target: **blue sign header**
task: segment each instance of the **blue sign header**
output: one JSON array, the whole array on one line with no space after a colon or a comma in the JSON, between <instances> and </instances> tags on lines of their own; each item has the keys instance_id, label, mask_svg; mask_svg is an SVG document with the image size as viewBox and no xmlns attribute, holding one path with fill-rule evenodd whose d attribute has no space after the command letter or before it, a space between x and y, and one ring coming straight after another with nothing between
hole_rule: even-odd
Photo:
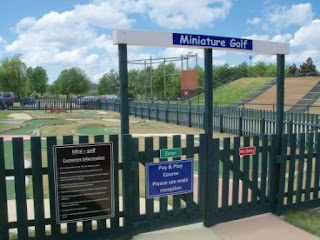
<instances>
[{"instance_id":1,"label":"blue sign header","mask_svg":"<svg viewBox=\"0 0 320 240\"><path fill-rule=\"evenodd\" d=\"M253 41L248 39L233 38L223 37L213 36L201 35L187 34L173 33L173 45L178 45L197 46L213 48L227 48L231 49L248 50L252 50L253 48Z\"/></svg>"},{"instance_id":2,"label":"blue sign header","mask_svg":"<svg viewBox=\"0 0 320 240\"><path fill-rule=\"evenodd\" d=\"M151 163L146 163L146 197L150 198L173 195L188 193L193 191L193 159L188 159L186 160L179 160L167 162Z\"/></svg>"}]
</instances>

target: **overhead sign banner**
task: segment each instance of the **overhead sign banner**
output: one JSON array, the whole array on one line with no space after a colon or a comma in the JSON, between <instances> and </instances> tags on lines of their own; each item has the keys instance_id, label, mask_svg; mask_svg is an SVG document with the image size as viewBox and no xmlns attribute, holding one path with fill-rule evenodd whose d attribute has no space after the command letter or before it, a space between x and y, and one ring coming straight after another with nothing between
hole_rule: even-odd
<instances>
[{"instance_id":1,"label":"overhead sign banner","mask_svg":"<svg viewBox=\"0 0 320 240\"><path fill-rule=\"evenodd\" d=\"M146 163L146 198L152 198L166 196L188 193L193 191L193 159L188 159L186 160L180 160L167 162L151 163Z\"/></svg>"},{"instance_id":2,"label":"overhead sign banner","mask_svg":"<svg viewBox=\"0 0 320 240\"><path fill-rule=\"evenodd\" d=\"M144 46L165 47L188 48L202 48L200 49L210 48L216 50L241 52L253 54L290 54L290 45L287 43L257 40L234 37L226 37L210 35L203 35L197 34L164 32L133 30L115 30L113 33L113 43L117 45L120 44L125 44L135 46Z\"/></svg>"},{"instance_id":3,"label":"overhead sign banner","mask_svg":"<svg viewBox=\"0 0 320 240\"><path fill-rule=\"evenodd\" d=\"M93 220L107 218L114 216L113 157L112 143L102 143L98 144L88 144L53 146L54 156L54 166L55 188L57 223L64 223L89 220Z\"/></svg>"},{"instance_id":4,"label":"overhead sign banner","mask_svg":"<svg viewBox=\"0 0 320 240\"><path fill-rule=\"evenodd\" d=\"M198 46L204 47L217 48L227 48L245 50L251 50L253 49L252 45L253 41L248 39L233 38L203 35L185 34L177 33L173 33L173 44L176 45Z\"/></svg>"}]
</instances>

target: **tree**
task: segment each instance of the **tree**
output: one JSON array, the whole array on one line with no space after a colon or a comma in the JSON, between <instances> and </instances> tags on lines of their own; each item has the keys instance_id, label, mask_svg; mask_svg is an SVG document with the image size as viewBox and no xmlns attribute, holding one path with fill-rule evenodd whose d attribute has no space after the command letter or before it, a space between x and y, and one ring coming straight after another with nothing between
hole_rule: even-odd
<instances>
[{"instance_id":1,"label":"tree","mask_svg":"<svg viewBox=\"0 0 320 240\"><path fill-rule=\"evenodd\" d=\"M63 70L56 81L54 83L55 89L58 93L62 94L67 95L67 97L72 94L79 95L77 94L82 94L89 91L90 90L91 82L87 76L84 71L79 68L75 67L74 67L70 69Z\"/></svg>"},{"instance_id":2,"label":"tree","mask_svg":"<svg viewBox=\"0 0 320 240\"><path fill-rule=\"evenodd\" d=\"M26 96L29 92L29 81L25 74L26 74L26 67L25 63L20 60L20 56L18 55L11 58L12 59L7 58L3 61L1 66L0 67L0 89L3 91L8 91L16 93L20 95L21 96Z\"/></svg>"},{"instance_id":3,"label":"tree","mask_svg":"<svg viewBox=\"0 0 320 240\"><path fill-rule=\"evenodd\" d=\"M112 68L109 73L105 73L99 81L97 88L98 92L98 94L102 95L105 94L116 94L117 96L119 89L119 76Z\"/></svg>"},{"instance_id":4,"label":"tree","mask_svg":"<svg viewBox=\"0 0 320 240\"><path fill-rule=\"evenodd\" d=\"M261 77L265 76L265 73L267 69L267 65L263 62L262 63L261 61L257 63L253 66L249 68L250 77Z\"/></svg>"},{"instance_id":5,"label":"tree","mask_svg":"<svg viewBox=\"0 0 320 240\"><path fill-rule=\"evenodd\" d=\"M313 62L312 58L309 57L301 66L300 64L299 73L300 75L309 76L315 76L319 75L318 71L317 71L316 67L313 63Z\"/></svg>"},{"instance_id":6,"label":"tree","mask_svg":"<svg viewBox=\"0 0 320 240\"><path fill-rule=\"evenodd\" d=\"M297 75L299 70L296 65L296 64L293 63L292 65L289 65L288 74L288 76L296 76Z\"/></svg>"},{"instance_id":7,"label":"tree","mask_svg":"<svg viewBox=\"0 0 320 240\"><path fill-rule=\"evenodd\" d=\"M40 66L35 67L37 68L32 69L32 67L27 68L26 71L26 76L29 78L30 82L30 91L39 93L42 95L46 92L48 84L48 78L46 70Z\"/></svg>"}]
</instances>

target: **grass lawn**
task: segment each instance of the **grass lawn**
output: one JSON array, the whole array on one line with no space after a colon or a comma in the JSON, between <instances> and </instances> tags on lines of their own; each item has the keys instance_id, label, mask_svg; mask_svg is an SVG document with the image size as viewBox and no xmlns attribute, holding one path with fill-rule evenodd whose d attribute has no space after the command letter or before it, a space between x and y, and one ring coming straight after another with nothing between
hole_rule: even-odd
<instances>
[{"instance_id":1,"label":"grass lawn","mask_svg":"<svg viewBox=\"0 0 320 240\"><path fill-rule=\"evenodd\" d=\"M235 103L240 102L244 99L252 94L273 80L275 78L260 77L262 78L242 78L235 81L229 84L224 85L214 90L213 99L214 102L231 103ZM199 99L200 102L204 102L204 94L200 94ZM198 97L194 97L192 100L193 103L196 103L198 101Z\"/></svg>"},{"instance_id":2,"label":"grass lawn","mask_svg":"<svg viewBox=\"0 0 320 240\"><path fill-rule=\"evenodd\" d=\"M311 209L302 211L298 211L294 212L292 211L288 212L285 216L285 220L291 224L306 231L319 237L320 237L320 227L319 229L320 223L320 208L313 208L315 209Z\"/></svg>"}]
</instances>

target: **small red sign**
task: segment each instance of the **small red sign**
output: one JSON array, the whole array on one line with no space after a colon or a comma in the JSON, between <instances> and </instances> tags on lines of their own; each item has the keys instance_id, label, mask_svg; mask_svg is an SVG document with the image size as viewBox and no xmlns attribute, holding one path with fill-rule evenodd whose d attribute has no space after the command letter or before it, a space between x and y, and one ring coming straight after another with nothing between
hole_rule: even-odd
<instances>
[{"instance_id":1,"label":"small red sign","mask_svg":"<svg viewBox=\"0 0 320 240\"><path fill-rule=\"evenodd\" d=\"M239 148L239 156L255 155L256 153L256 147L254 146L252 147L247 147Z\"/></svg>"}]
</instances>

